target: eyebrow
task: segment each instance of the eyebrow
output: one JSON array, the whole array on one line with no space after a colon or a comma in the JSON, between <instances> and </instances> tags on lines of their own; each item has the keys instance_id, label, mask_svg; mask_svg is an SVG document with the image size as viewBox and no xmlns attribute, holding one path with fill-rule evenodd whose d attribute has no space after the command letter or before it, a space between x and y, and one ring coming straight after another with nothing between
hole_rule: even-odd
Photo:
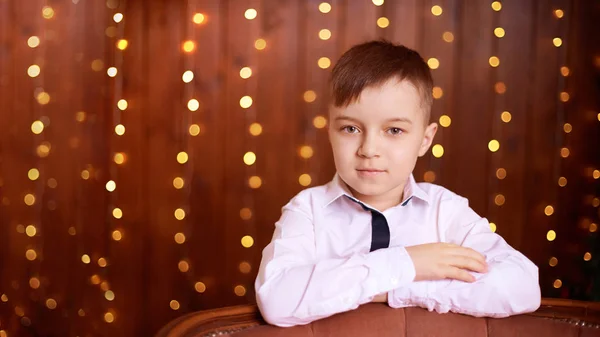
<instances>
[{"instance_id":1,"label":"eyebrow","mask_svg":"<svg viewBox=\"0 0 600 337\"><path fill-rule=\"evenodd\" d=\"M411 120L407 118L403 117L398 117L396 118L392 118L385 121L386 123L395 122L403 122L411 125L413 124ZM356 122L360 122L356 119L348 116L339 116L335 118L335 121L344 120L345 120Z\"/></svg>"}]
</instances>

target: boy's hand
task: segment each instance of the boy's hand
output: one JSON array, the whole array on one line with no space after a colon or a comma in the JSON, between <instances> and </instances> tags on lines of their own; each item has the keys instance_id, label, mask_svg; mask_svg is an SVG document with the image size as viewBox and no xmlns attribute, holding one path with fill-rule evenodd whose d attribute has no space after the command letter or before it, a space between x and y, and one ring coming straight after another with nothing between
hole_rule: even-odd
<instances>
[{"instance_id":1,"label":"boy's hand","mask_svg":"<svg viewBox=\"0 0 600 337\"><path fill-rule=\"evenodd\" d=\"M474 282L475 278L467 271L473 271L481 273L487 272L487 264L484 256L475 250L448 243L431 243L407 247L405 247L412 260L416 270L416 274L415 281L428 280L453 279L469 282Z\"/></svg>"}]
</instances>

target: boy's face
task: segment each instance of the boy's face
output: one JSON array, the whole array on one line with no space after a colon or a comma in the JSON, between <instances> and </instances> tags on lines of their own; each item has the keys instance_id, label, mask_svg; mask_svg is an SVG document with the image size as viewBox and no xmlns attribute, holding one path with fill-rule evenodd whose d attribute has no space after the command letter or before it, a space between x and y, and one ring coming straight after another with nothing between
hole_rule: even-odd
<instances>
[{"instance_id":1,"label":"boy's face","mask_svg":"<svg viewBox=\"0 0 600 337\"><path fill-rule=\"evenodd\" d=\"M330 107L329 135L338 174L349 187L356 198L381 210L391 207L401 202L404 187L415 166L417 158L422 156L428 151L437 130L437 124L433 123L427 126L426 115L421 106L421 97L416 89L410 82L391 79L380 87L366 88L355 102L346 107Z\"/></svg>"}]
</instances>

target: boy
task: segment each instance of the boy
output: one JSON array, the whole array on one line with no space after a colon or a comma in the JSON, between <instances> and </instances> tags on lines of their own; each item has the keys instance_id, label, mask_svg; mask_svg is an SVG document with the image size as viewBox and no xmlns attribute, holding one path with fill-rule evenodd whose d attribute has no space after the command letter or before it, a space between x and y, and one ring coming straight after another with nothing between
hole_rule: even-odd
<instances>
[{"instance_id":1,"label":"boy","mask_svg":"<svg viewBox=\"0 0 600 337\"><path fill-rule=\"evenodd\" d=\"M329 184L303 190L284 207L270 244L265 248L255 285L258 305L265 320L271 324L284 327L304 324L358 307L369 302L387 302L391 308L417 306L443 313L450 311L475 316L501 317L535 311L541 301L537 267L523 255L490 230L488 221L478 215L469 207L466 199L438 185L415 182L412 174L417 158L426 154L437 130L437 124L429 123L433 82L429 68L417 52L381 40L355 46L344 54L333 69L331 82L332 98L329 114L329 134L337 173Z\"/></svg>"}]
</instances>

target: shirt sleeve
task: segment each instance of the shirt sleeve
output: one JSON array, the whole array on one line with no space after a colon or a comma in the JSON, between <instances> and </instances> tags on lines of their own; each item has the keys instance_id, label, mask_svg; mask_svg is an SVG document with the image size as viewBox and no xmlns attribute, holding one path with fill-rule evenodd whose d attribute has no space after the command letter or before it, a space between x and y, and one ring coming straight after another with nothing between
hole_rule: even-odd
<instances>
[{"instance_id":1,"label":"shirt sleeve","mask_svg":"<svg viewBox=\"0 0 600 337\"><path fill-rule=\"evenodd\" d=\"M468 205L467 199L455 195L449 200L441 202L439 219L443 223L441 236L445 236L443 241L471 248L483 254L488 264L488 272L483 274L472 272L476 279L475 283L470 283L454 280L420 281L396 288L388 293L388 304L392 307L418 306L442 313L450 311L478 317L502 317L536 311L539 307L541 300L537 266L521 253L514 249L499 235L491 231L488 221L475 213Z\"/></svg>"},{"instance_id":2,"label":"shirt sleeve","mask_svg":"<svg viewBox=\"0 0 600 337\"><path fill-rule=\"evenodd\" d=\"M262 258L255 285L257 304L264 319L271 324L284 327L304 324L342 312L352 310L363 304L372 300L376 295L387 292L403 284L413 282L415 275L414 265L404 247L387 248L364 254L357 253L347 257L334 259L319 259L316 254L314 225L309 204L300 194L283 208L282 216L276 224L272 240L263 250Z\"/></svg>"}]
</instances>

